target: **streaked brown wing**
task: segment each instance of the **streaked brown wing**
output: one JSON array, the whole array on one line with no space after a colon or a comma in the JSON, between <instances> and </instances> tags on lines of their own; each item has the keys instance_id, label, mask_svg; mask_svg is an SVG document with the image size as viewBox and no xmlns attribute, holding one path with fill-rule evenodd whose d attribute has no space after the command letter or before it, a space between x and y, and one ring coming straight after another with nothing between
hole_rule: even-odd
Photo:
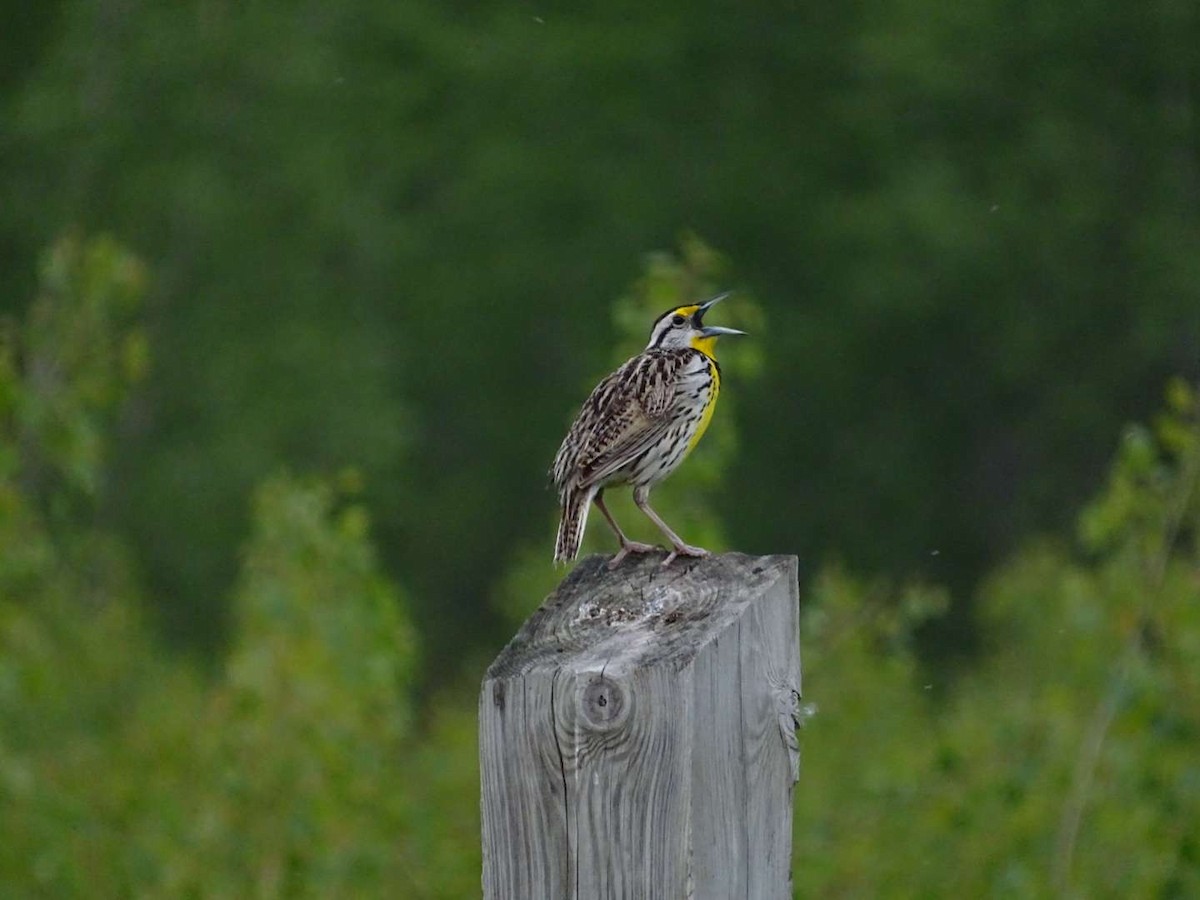
<instances>
[{"instance_id":1,"label":"streaked brown wing","mask_svg":"<svg viewBox=\"0 0 1200 900\"><path fill-rule=\"evenodd\" d=\"M669 352L643 354L630 360L600 383L586 402L559 454L560 458L569 445L579 449L569 466L559 466L569 461L556 459L554 470L556 481L561 485L560 475L569 477L572 469L581 484L592 484L602 480L641 453L664 434L670 423L669 412L679 371L686 361L686 355Z\"/></svg>"},{"instance_id":2,"label":"streaked brown wing","mask_svg":"<svg viewBox=\"0 0 1200 900\"><path fill-rule=\"evenodd\" d=\"M670 423L665 419L651 419L636 411L629 418L626 426L619 432L612 435L610 442L596 446L594 453L581 460L578 467L581 483L590 484L601 481L632 460L657 441L665 432Z\"/></svg>"}]
</instances>

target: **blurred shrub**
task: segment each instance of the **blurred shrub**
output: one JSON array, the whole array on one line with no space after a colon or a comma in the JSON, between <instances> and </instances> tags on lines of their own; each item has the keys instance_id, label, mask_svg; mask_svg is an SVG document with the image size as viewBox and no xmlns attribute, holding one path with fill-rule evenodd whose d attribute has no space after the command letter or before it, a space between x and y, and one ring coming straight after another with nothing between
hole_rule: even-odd
<instances>
[{"instance_id":1,"label":"blurred shrub","mask_svg":"<svg viewBox=\"0 0 1200 900\"><path fill-rule=\"evenodd\" d=\"M909 591L897 605L890 590L827 571L808 600L802 626L806 698L820 709L804 735L804 769L796 798L796 896L1192 896L1200 892L1200 773L1195 752L1200 735L1200 677L1195 666L1200 640L1197 473L1200 469L1200 436L1195 395L1180 382L1170 388L1169 410L1155 428L1128 431L1106 487L1081 518L1083 557L1054 544L1034 544L992 574L980 595L988 651L977 668L947 690L911 653L911 632L931 608L926 590Z\"/></svg>"},{"instance_id":2,"label":"blurred shrub","mask_svg":"<svg viewBox=\"0 0 1200 900\"><path fill-rule=\"evenodd\" d=\"M0 897L395 896L451 900L477 895L480 863L474 681L438 685L421 726L410 703L418 646L404 594L381 574L353 472L331 481L278 475L259 486L232 596L233 630L229 651L212 671L164 654L138 616L140 588L120 541L102 528L103 464L122 397L142 364L122 364L137 328L127 291L137 264L111 242L68 241L51 254L68 278L47 280L41 307L0 348ZM806 701L813 712L803 735L803 773L796 796L795 884L797 896L1192 896L1200 894L1200 676L1194 662L1200 654L1200 410L1194 390L1178 381L1154 426L1128 429L1104 489L1080 517L1080 547L1035 542L993 573L979 593L986 653L952 683L913 653L913 630L947 608L948 593L937 585L865 581L832 566L819 575L802 611ZM552 574L543 547L516 561L494 596L514 619ZM688 495L707 510L704 452L720 454L734 431L729 421L678 476ZM689 266L657 258L642 292L662 307L661 285L677 285ZM100 337L92 345L75 334L82 315ZM663 491L668 516L690 512Z\"/></svg>"},{"instance_id":3,"label":"blurred shrub","mask_svg":"<svg viewBox=\"0 0 1200 900\"><path fill-rule=\"evenodd\" d=\"M367 539L364 515L360 507L337 508L331 487L282 477L266 482L256 497L253 526L234 600L236 635L222 678L210 690L197 714L195 749L199 780L179 772L187 808L160 887L166 896L205 891L222 895L348 895L402 879L397 843L404 829L406 793L395 766L411 723L406 690L413 670L415 643L394 588L382 578Z\"/></svg>"},{"instance_id":4,"label":"blurred shrub","mask_svg":"<svg viewBox=\"0 0 1200 900\"><path fill-rule=\"evenodd\" d=\"M106 432L132 386L145 375L150 361L146 337L136 318L146 282L145 270L137 259L109 237L85 239L69 235L56 242L41 261L39 293L29 310L23 329L8 325L0 370L0 412L5 430L6 452L0 458L0 472L21 477L27 490L58 513L73 499L95 500L105 467Z\"/></svg>"},{"instance_id":5,"label":"blurred shrub","mask_svg":"<svg viewBox=\"0 0 1200 900\"><path fill-rule=\"evenodd\" d=\"M360 507L339 508L330 486L277 477L261 488L235 603L238 621L234 645L220 677L208 684L183 660L164 660L131 613L132 597L119 595L96 607L61 598L34 606L0 602L0 830L13 837L0 848L0 886L8 896L37 888L57 895L260 896L393 894L398 887L428 882L416 844L437 847L436 811L423 806L454 790L455 778L439 771L447 755L412 745L409 690L415 662L415 641L397 591L379 575ZM478 782L471 764L459 768L473 796ZM409 760L423 760L423 771L413 772Z\"/></svg>"},{"instance_id":6,"label":"blurred shrub","mask_svg":"<svg viewBox=\"0 0 1200 900\"><path fill-rule=\"evenodd\" d=\"M770 313L772 330L743 343L767 348L758 385L730 385L744 423L738 465L726 467L720 501L726 533L738 545L847 559L856 569L953 579L959 595L1035 529L1064 528L1105 467L1105 443L1126 418L1143 415L1165 373L1198 367L1200 254L1196 2L1040 4L1029 12L1008 0L722 5L675 1L644 8L609 5L357 1L298 8L293 1L102 4L54 0L27 4L0 29L0 253L28 260L66 220L118 230L155 263L156 375L137 430L120 455L122 494L114 513L132 534L174 638L218 652L229 618L215 611L233 577L246 494L283 463L301 472L359 466L368 476L382 552L410 586L423 629L430 678L498 635L487 605L493 580L525 540L546 541L549 502L531 502L582 382L602 371L616 332L603 312L643 250L692 227L729 252ZM26 266L0 266L0 310L25 303Z\"/></svg>"},{"instance_id":7,"label":"blurred shrub","mask_svg":"<svg viewBox=\"0 0 1200 900\"><path fill-rule=\"evenodd\" d=\"M118 541L99 529L85 507L97 498L114 415L145 355L128 312L135 261L110 241L67 241L51 252L43 292L24 326L10 326L0 357L0 751L0 894L7 896L256 896L396 894L410 887L421 896L445 895L422 866L425 851L450 856L440 849L438 815L428 806L476 788L473 736L460 751L461 715L438 718L425 745L414 745L411 694L417 643L400 592L383 576L369 538L365 511L331 483L278 476L260 487L233 601L236 626L228 659L210 679L184 658L164 658L138 617L139 593ZM437 750L439 735L453 735L456 747ZM479 878L468 851L463 868Z\"/></svg>"}]
</instances>

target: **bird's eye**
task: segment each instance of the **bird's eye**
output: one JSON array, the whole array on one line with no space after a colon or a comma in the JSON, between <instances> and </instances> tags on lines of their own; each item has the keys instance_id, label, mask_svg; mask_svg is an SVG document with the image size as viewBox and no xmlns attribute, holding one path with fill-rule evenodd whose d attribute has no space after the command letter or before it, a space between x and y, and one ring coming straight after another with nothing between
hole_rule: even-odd
<instances>
[{"instance_id":1,"label":"bird's eye","mask_svg":"<svg viewBox=\"0 0 1200 900\"><path fill-rule=\"evenodd\" d=\"M684 324L685 320L683 316L677 314L672 317L672 324L676 326L680 326Z\"/></svg>"}]
</instances>

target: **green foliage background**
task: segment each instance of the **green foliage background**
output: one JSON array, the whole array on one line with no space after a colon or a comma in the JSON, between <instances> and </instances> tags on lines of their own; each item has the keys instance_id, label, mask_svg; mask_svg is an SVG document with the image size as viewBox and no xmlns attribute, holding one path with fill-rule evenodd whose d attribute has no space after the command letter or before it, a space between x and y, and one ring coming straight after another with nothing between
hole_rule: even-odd
<instances>
[{"instance_id":1,"label":"green foliage background","mask_svg":"<svg viewBox=\"0 0 1200 900\"><path fill-rule=\"evenodd\" d=\"M1195 377L1200 376L1200 11L1183 0L1138 5L864 0L833 6L427 4L53 0L6 6L0 45L0 671L0 892L6 896L474 896L479 865L473 693L484 664L560 575L548 563L555 511L544 473L572 412L598 376L641 346L649 319L668 305L736 286L719 319L754 335L721 344L728 389L708 438L655 504L693 542L802 556L807 720L794 845L798 896L1189 896L1200 892L1200 605ZM614 511L639 537L652 537L627 503ZM597 527L588 548L612 549Z\"/></svg>"}]
</instances>

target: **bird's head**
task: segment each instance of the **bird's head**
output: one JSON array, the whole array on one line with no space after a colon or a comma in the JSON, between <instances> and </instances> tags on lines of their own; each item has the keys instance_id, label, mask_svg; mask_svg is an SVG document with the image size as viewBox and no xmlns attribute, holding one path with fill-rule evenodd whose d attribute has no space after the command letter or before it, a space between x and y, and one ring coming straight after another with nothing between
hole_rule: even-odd
<instances>
[{"instance_id":1,"label":"bird's head","mask_svg":"<svg viewBox=\"0 0 1200 900\"><path fill-rule=\"evenodd\" d=\"M657 318L652 328L647 348L694 348L712 357L717 337L723 335L742 335L746 333L736 329L718 326L704 326L703 316L710 308L730 295L725 292L703 303L676 307L665 312Z\"/></svg>"}]
</instances>

